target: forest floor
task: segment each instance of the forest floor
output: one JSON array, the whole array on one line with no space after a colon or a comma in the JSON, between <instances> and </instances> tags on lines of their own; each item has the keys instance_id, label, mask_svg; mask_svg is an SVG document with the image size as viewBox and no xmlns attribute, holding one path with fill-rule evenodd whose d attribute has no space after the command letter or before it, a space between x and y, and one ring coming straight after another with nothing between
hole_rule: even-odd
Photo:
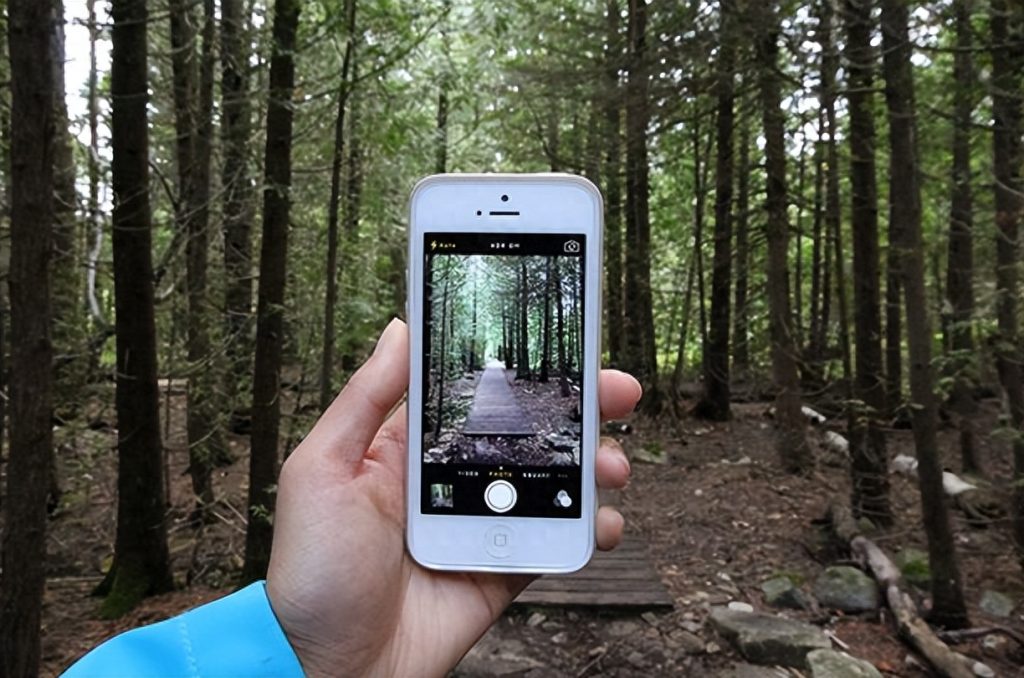
<instances>
[{"instance_id":1,"label":"forest floor","mask_svg":"<svg viewBox=\"0 0 1024 678\"><path fill-rule=\"evenodd\" d=\"M807 429L819 457L816 471L805 479L780 472L774 454L772 421L765 416L766 404L735 404L733 421L717 425L685 418L681 423L634 421L634 432L621 438L634 463L633 481L616 499L631 532L647 542L654 563L676 604L668 613L617 612L613 610L513 607L469 654L456 671L456 676L625 676L648 675L739 676L793 675L797 673L753 671L704 622L710 606L736 600L765 611L759 585L772 574L785 573L810 581L832 561L818 525L830 497L849 495L846 464L822 450L822 429ZM139 608L116 622L98 619L99 600L88 595L110 561L113 540L116 485L113 416L108 408L89 412L93 426L64 427L58 431L65 496L50 525L43 627L43 675L56 675L87 650L119 631L159 620L230 592L232 580L240 568L244 544L245 438L232 436L231 446L239 461L218 472L216 522L197 529L186 521L191 505L184 432L184 395L178 392L169 399L170 423L168 441L173 509L170 513L170 544L179 591L147 599ZM972 529L957 512L953 519L971 620L976 626L999 624L1022 627L1020 602L1012 620L989 618L977 606L982 591L990 588L1024 600L1024 582L1011 550L1008 525L1001 523L984 530ZM789 612L785 615L824 624L857 656L870 660L888 676L928 676L909 656L913 654L896 637L888 614L814 616L811 612ZM872 536L891 555L903 547L924 547L917 484L900 476L892 476L892 497L897 519L894 529ZM1009 641L993 641L961 644L958 649L987 663L1000 676L1021 675L1024 651ZM1003 445L980 435L981 451L1004 488L1010 465ZM913 453L909 430L889 431L889 455ZM956 431L945 428L939 437L949 468L955 468ZM997 425L998 402L986 402L978 430L989 431ZM302 418L282 426L295 441L310 422Z\"/></svg>"}]
</instances>

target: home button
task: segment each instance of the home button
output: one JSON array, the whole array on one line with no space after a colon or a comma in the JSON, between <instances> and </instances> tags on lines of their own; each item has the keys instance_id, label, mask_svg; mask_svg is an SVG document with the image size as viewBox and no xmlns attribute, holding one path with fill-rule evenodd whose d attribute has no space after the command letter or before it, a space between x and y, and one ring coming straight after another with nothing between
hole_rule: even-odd
<instances>
[{"instance_id":1,"label":"home button","mask_svg":"<svg viewBox=\"0 0 1024 678\"><path fill-rule=\"evenodd\" d=\"M512 529L505 526L499 525L487 530L484 537L485 541L485 549L487 553L493 557L501 559L506 558L511 555L513 536Z\"/></svg>"},{"instance_id":2,"label":"home button","mask_svg":"<svg viewBox=\"0 0 1024 678\"><path fill-rule=\"evenodd\" d=\"M508 511L515 505L517 498L517 492L512 484L504 480L496 480L486 487L484 495L485 502L492 511L499 513L504 513Z\"/></svg>"}]
</instances>

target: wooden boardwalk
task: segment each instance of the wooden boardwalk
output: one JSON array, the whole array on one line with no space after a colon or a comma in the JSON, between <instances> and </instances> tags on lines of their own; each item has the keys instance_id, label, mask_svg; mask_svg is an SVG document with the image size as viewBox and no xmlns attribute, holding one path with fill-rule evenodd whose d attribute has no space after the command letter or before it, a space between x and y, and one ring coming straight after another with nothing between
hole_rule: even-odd
<instances>
[{"instance_id":1,"label":"wooden boardwalk","mask_svg":"<svg viewBox=\"0 0 1024 678\"><path fill-rule=\"evenodd\" d=\"M516 399L508 383L503 363L493 360L485 368L476 389L470 411L462 431L465 436L531 436L535 433L528 416Z\"/></svg>"},{"instance_id":2,"label":"wooden boardwalk","mask_svg":"<svg viewBox=\"0 0 1024 678\"><path fill-rule=\"evenodd\" d=\"M589 564L579 572L568 575L547 575L535 581L517 597L513 604L531 606L593 606L623 609L661 609L672 608L674 603L651 561L644 543L636 537L627 537L618 548L610 552L597 552Z\"/></svg>"}]
</instances>

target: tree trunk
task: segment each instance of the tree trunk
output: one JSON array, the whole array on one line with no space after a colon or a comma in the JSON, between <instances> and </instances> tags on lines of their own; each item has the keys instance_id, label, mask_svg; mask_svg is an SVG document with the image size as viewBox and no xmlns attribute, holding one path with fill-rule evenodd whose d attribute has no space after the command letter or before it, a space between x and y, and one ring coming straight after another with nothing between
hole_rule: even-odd
<instances>
[{"instance_id":1,"label":"tree trunk","mask_svg":"<svg viewBox=\"0 0 1024 678\"><path fill-rule=\"evenodd\" d=\"M97 59L98 25L95 8L96 0L88 0L87 4L90 47L87 105L89 134L88 173L89 193L87 211L91 242L88 254L86 277L86 301L94 324L99 333L105 334L108 330L106 316L100 304L97 281L98 263L103 248L104 230L104 218L100 208L100 182L101 176L99 146L99 108ZM90 354L90 372L94 372L99 362L99 350L92 350Z\"/></svg>"},{"instance_id":2,"label":"tree trunk","mask_svg":"<svg viewBox=\"0 0 1024 678\"><path fill-rule=\"evenodd\" d=\"M0 578L0 674L13 677L38 675L40 659L40 622L45 579L48 461L53 454L53 388L49 267L54 216L54 78L50 38L51 5L35 0L11 0L7 11L11 74L10 201L11 239L10 280L12 358L10 380L10 455L8 463Z\"/></svg>"},{"instance_id":3,"label":"tree trunk","mask_svg":"<svg viewBox=\"0 0 1024 678\"><path fill-rule=\"evenodd\" d=\"M111 141L113 154L112 171L114 197L113 236L117 361L116 404L118 427L118 505L114 563L99 591L109 591L100 612L105 617L119 616L136 605L145 596L173 589L167 542L158 395L149 184L149 148L147 110L147 9L145 0L113 0L111 11L113 22L111 62Z\"/></svg>"},{"instance_id":4,"label":"tree trunk","mask_svg":"<svg viewBox=\"0 0 1024 678\"><path fill-rule=\"evenodd\" d=\"M827 326L827 319L822 318L822 279L824 270L823 253L827 258L828 248L823 245L825 158L825 145L823 141L826 123L823 111L819 110L818 123L818 139L815 144L814 157L814 190L811 241L811 285L809 303L809 324L804 365L811 384L818 388L823 382L823 328ZM827 285L824 289L827 295Z\"/></svg>"},{"instance_id":5,"label":"tree trunk","mask_svg":"<svg viewBox=\"0 0 1024 678\"><path fill-rule=\"evenodd\" d=\"M854 282L854 316L856 359L854 394L861 410L851 413L850 438L853 511L859 517L864 516L881 525L892 524L892 515L888 494L888 473L884 436L878 419L885 411L885 386L882 370L881 328L879 290L879 266L877 192L875 168L875 137L873 101L873 75L875 54L871 44L872 25L870 0L844 0L843 17L848 35L845 51L847 61L851 184Z\"/></svg>"},{"instance_id":6,"label":"tree trunk","mask_svg":"<svg viewBox=\"0 0 1024 678\"><path fill-rule=\"evenodd\" d=\"M992 0L990 23L992 42L992 71L994 132L993 139L995 186L995 218L998 231L996 242L996 305L998 332L996 339L996 355L999 374L1009 407L1010 424L1015 431L1012 444L1014 463L1014 491L1012 503L1013 534L1021 561L1024 566L1024 379L1021 368L1021 354L1017 312L1020 221L1024 212L1024 184L1021 180L1022 146L1021 139L1021 71L1024 66L1024 17L1018 5L1001 0Z\"/></svg>"},{"instance_id":7,"label":"tree trunk","mask_svg":"<svg viewBox=\"0 0 1024 678\"><path fill-rule=\"evenodd\" d=\"M886 276L885 305L885 392L886 414L890 417L895 416L902 402L901 299L901 277L899 252L900 248L894 244L901 240L899 229L902 225L894 216L890 207ZM893 193L892 178L890 175L890 195L899 195Z\"/></svg>"},{"instance_id":8,"label":"tree trunk","mask_svg":"<svg viewBox=\"0 0 1024 678\"><path fill-rule=\"evenodd\" d=\"M524 258L520 262L520 274L518 308L519 325L518 338L517 379L532 380L532 375L529 360L528 309L529 304L526 262Z\"/></svg>"},{"instance_id":9,"label":"tree trunk","mask_svg":"<svg viewBox=\"0 0 1024 678\"><path fill-rule=\"evenodd\" d=\"M360 138L361 116L361 92L354 88L349 97L349 106L347 118L347 153L344 170L345 180L343 214L343 239L341 257L341 279L345 290L355 290L360 288L359 275L366 268L351 265L358 240L361 217L361 203L363 180L362 157L362 146ZM349 333L345 338L341 358L341 368L350 371L357 367L356 350L356 337ZM359 81L358 41L353 45L351 82L355 83ZM355 35L354 40L359 41Z\"/></svg>"},{"instance_id":10,"label":"tree trunk","mask_svg":"<svg viewBox=\"0 0 1024 678\"><path fill-rule=\"evenodd\" d=\"M811 470L813 462L805 434L805 424L802 412L797 358L798 351L793 331L793 318L789 304L787 258L788 236L785 136L778 67L778 44L779 22L776 2L772 0L761 7L758 19L760 30L756 43L765 142L768 263L767 280L772 352L772 369L777 393L775 402L777 431L777 448L783 467L791 473L805 473Z\"/></svg>"},{"instance_id":11,"label":"tree trunk","mask_svg":"<svg viewBox=\"0 0 1024 678\"><path fill-rule=\"evenodd\" d=\"M290 201L294 74L293 57L300 6L298 0L276 0L273 28L273 52L271 60L264 163L263 224L258 295L256 353L254 362L251 449L245 560L241 576L242 584L264 578L269 561L272 532L273 489L277 476L280 411L280 378Z\"/></svg>"},{"instance_id":12,"label":"tree trunk","mask_svg":"<svg viewBox=\"0 0 1024 678\"><path fill-rule=\"evenodd\" d=\"M441 311L438 362L437 393L437 402L433 433L435 444L439 439L442 428L444 393L447 363L448 318L450 281L452 273L450 266L445 274L445 280L441 299L442 305Z\"/></svg>"},{"instance_id":13,"label":"tree trunk","mask_svg":"<svg viewBox=\"0 0 1024 678\"><path fill-rule=\"evenodd\" d=\"M743 106L740 114L739 145L739 170L737 179L736 226L736 257L733 320L733 364L735 369L742 377L750 368L749 346L748 278L750 254L749 235L750 211L750 120L751 116L748 108Z\"/></svg>"},{"instance_id":14,"label":"tree trunk","mask_svg":"<svg viewBox=\"0 0 1024 678\"><path fill-rule=\"evenodd\" d=\"M900 237L895 243L905 296L912 404L911 409L924 526L928 541L932 600L931 621L947 628L964 628L968 623L952 531L943 490L943 470L940 462L936 432L938 419L931 360L932 337L925 282L914 93L908 20L909 10L904 0L881 0L881 16L885 93L888 111L890 148L890 215Z\"/></svg>"},{"instance_id":15,"label":"tree trunk","mask_svg":"<svg viewBox=\"0 0 1024 678\"><path fill-rule=\"evenodd\" d=\"M650 273L649 168L647 152L647 129L650 118L648 91L649 66L646 51L647 6L645 0L629 0L629 34L630 38L629 71L626 106L626 173L627 181L626 214L625 282L624 299L629 300L631 309L625 316L628 368L645 388L641 406L649 415L660 411L661 400L658 382Z\"/></svg>"},{"instance_id":16,"label":"tree trunk","mask_svg":"<svg viewBox=\"0 0 1024 678\"><path fill-rule=\"evenodd\" d=\"M552 264L552 257L548 256L545 263L545 277L542 328L542 351L539 381L545 384L549 379L551 348L551 323L552 319L551 306L551 288L553 283Z\"/></svg>"},{"instance_id":17,"label":"tree trunk","mask_svg":"<svg viewBox=\"0 0 1024 678\"><path fill-rule=\"evenodd\" d=\"M722 0L720 9L719 52L717 62L716 172L715 179L715 219L709 342L702 349L708 354L704 363L704 392L694 411L697 415L715 421L724 421L730 418L729 348L730 300L732 241L731 217L732 213L735 42L733 23L735 12L735 0Z\"/></svg>"},{"instance_id":18,"label":"tree trunk","mask_svg":"<svg viewBox=\"0 0 1024 678\"><path fill-rule=\"evenodd\" d=\"M220 429L217 414L220 408L217 402L208 325L207 292L207 265L213 101L214 41L215 18L213 0L203 0L201 51L197 65L195 45L197 41L196 16L184 0L177 0L171 7L171 28L175 90L176 125L178 136L178 153L179 189L177 227L186 231L187 349L189 364L187 419L189 467L193 488L200 510L213 503L212 470L214 464L225 461L229 455Z\"/></svg>"},{"instance_id":19,"label":"tree trunk","mask_svg":"<svg viewBox=\"0 0 1024 678\"><path fill-rule=\"evenodd\" d=\"M77 217L76 171L65 92L65 25L63 0L50 0L52 5L51 34L55 131L53 141L55 147L53 153L55 194L51 268L53 319L52 337L55 354L55 383L60 386L55 392L55 409L60 420L74 417L82 399L80 391L85 381L86 371L79 357L81 339L84 335L80 302L81 296L81 279L77 262L79 233ZM51 506L55 507L59 501L59 490L55 473L51 481Z\"/></svg>"},{"instance_id":20,"label":"tree trunk","mask_svg":"<svg viewBox=\"0 0 1024 678\"><path fill-rule=\"evenodd\" d=\"M605 124L605 194L606 322L608 337L609 367L620 367L624 365L625 356L624 337L623 260L622 225L623 215L621 177L622 172L621 113L622 103L619 73L624 61L623 46L620 26L621 20L618 0L608 0L606 11L606 27L604 72L605 92L603 99Z\"/></svg>"},{"instance_id":21,"label":"tree trunk","mask_svg":"<svg viewBox=\"0 0 1024 678\"><path fill-rule=\"evenodd\" d=\"M853 400L853 388L847 288L844 270L845 262L841 223L841 202L839 164L837 136L838 127L835 108L836 90L836 74L839 62L839 55L833 39L835 9L832 0L822 0L820 6L819 31L822 54L821 87L821 106L824 112L828 135L826 151L827 171L825 183L825 229L834 253L835 269L835 291L838 315L838 330L843 373L842 393L847 404ZM822 328L822 346L828 347L828 325ZM852 408L848 404L846 408L849 430L853 428ZM829 297L829 283L824 281L826 303ZM829 315L823 304L823 315L827 322Z\"/></svg>"},{"instance_id":22,"label":"tree trunk","mask_svg":"<svg viewBox=\"0 0 1024 678\"><path fill-rule=\"evenodd\" d=\"M950 399L960 432L961 467L964 472L983 474L983 467L976 444L973 420L978 408L973 393L975 363L973 331L974 296L973 281L973 200L971 183L970 136L974 106L973 30L970 21L972 0L953 0L957 50L954 56L954 122L953 126L950 226L947 262L946 298L952 311L946 344L951 351L950 367L953 383Z\"/></svg>"},{"instance_id":23,"label":"tree trunk","mask_svg":"<svg viewBox=\"0 0 1024 678\"><path fill-rule=\"evenodd\" d=\"M241 388L250 377L252 346L251 334L253 285L252 234L255 206L255 194L249 166L249 141L252 129L249 78L251 47L248 30L249 13L244 10L242 0L221 0L221 130L223 161L221 179L223 187L223 222L225 289L225 306L224 319L228 368L225 374L225 401L232 411L238 408Z\"/></svg>"},{"instance_id":24,"label":"tree trunk","mask_svg":"<svg viewBox=\"0 0 1024 678\"><path fill-rule=\"evenodd\" d=\"M555 303L557 311L557 332L560 394L564 398L569 396L571 392L569 385L568 369L566 357L565 335L564 304L562 289L562 277L557 269L557 258L556 260L556 273L554 282L555 294ZM576 319L571 319L574 323Z\"/></svg>"},{"instance_id":25,"label":"tree trunk","mask_svg":"<svg viewBox=\"0 0 1024 678\"><path fill-rule=\"evenodd\" d=\"M335 316L337 308L339 226L338 228L341 191L342 168L344 157L344 132L348 97L351 87L349 72L353 56L356 13L356 0L346 0L345 7L347 34L338 93L334 133L334 149L331 168L331 184L328 208L327 255L325 276L326 284L323 339L320 380L320 409L324 412L335 395L332 377L334 372Z\"/></svg>"}]
</instances>

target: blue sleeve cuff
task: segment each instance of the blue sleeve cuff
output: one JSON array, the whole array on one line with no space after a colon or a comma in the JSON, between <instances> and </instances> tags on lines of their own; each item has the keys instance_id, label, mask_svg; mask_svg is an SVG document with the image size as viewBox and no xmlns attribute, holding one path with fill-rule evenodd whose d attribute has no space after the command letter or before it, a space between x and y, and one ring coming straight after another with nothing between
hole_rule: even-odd
<instances>
[{"instance_id":1,"label":"blue sleeve cuff","mask_svg":"<svg viewBox=\"0 0 1024 678\"><path fill-rule=\"evenodd\" d=\"M220 599L159 623L126 632L103 643L73 665L62 675L66 678L110 678L120 676L139 678L215 678L235 676L250 678L287 678L304 676L300 663L279 624L266 595L265 582L260 581Z\"/></svg>"}]
</instances>

